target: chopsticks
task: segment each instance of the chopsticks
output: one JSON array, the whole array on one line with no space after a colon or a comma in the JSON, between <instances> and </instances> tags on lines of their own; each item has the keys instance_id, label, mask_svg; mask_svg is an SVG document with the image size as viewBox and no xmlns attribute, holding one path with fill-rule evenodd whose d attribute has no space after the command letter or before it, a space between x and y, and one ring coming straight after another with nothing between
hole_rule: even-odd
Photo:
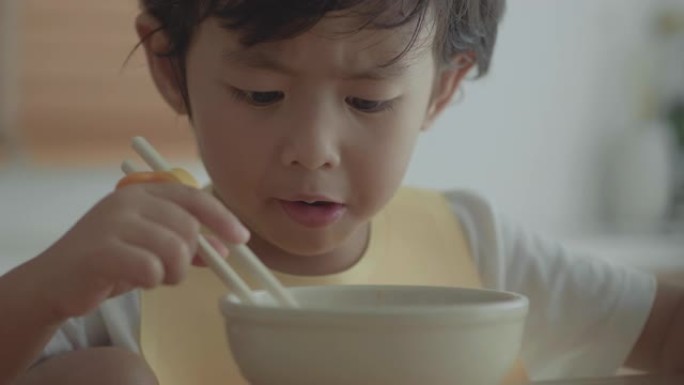
<instances>
[{"instance_id":1,"label":"chopsticks","mask_svg":"<svg viewBox=\"0 0 684 385\"><path fill-rule=\"evenodd\" d=\"M264 265L254 253L244 244L229 244L227 246L231 254L241 261L247 269L264 287L280 306L294 308L299 307L295 299L282 285ZM210 244L201 233L198 237L199 254L210 268L243 303L257 304L252 290L227 262ZM155 171L171 171L172 167L145 138L137 136L132 139L132 147L149 166ZM122 164L122 170L127 174L140 171L131 162L126 160Z\"/></svg>"}]
</instances>

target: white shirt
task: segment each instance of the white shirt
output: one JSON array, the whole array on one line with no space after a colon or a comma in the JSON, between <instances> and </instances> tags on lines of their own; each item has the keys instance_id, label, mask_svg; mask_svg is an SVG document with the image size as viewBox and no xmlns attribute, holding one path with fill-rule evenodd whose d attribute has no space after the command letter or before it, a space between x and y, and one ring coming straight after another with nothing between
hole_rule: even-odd
<instances>
[{"instance_id":1,"label":"white shirt","mask_svg":"<svg viewBox=\"0 0 684 385\"><path fill-rule=\"evenodd\" d=\"M498 218L490 204L478 195L464 191L446 192L453 211L465 228L475 263L486 288L520 293L529 297L530 305L521 355L530 378L536 381L545 379L612 375L622 365L641 332L650 312L656 289L656 280L652 275L594 258L574 254L555 243L544 240ZM112 345L139 352L138 335L140 323L139 292L134 291L105 302L94 312L86 316L68 320L50 341L44 350L41 359L63 352L95 346Z\"/></svg>"}]
</instances>

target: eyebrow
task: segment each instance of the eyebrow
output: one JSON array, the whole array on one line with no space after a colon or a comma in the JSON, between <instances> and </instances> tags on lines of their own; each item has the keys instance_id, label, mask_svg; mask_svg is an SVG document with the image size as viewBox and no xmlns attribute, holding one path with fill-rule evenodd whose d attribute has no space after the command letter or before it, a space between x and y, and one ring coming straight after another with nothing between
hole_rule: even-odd
<instances>
[{"instance_id":1,"label":"eyebrow","mask_svg":"<svg viewBox=\"0 0 684 385\"><path fill-rule=\"evenodd\" d=\"M273 55L265 51L261 50L240 49L235 51L229 50L223 53L223 58L226 62L247 67L267 70L280 73L291 76L297 75L298 71L283 62ZM401 60L395 60L385 65L379 65L369 69L356 72L347 72L343 73L342 78L348 80L384 80L390 78L397 77L405 73L408 64Z\"/></svg>"}]
</instances>

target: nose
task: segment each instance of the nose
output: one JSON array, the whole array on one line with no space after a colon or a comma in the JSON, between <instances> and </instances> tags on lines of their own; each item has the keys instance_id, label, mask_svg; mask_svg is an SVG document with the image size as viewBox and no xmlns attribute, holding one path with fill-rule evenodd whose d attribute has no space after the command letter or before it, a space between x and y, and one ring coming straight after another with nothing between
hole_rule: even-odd
<instances>
[{"instance_id":1,"label":"nose","mask_svg":"<svg viewBox=\"0 0 684 385\"><path fill-rule=\"evenodd\" d=\"M335 127L335 119L327 114L313 111L308 113L304 119L293 119L291 126L285 133L282 149L281 158L284 165L302 167L309 170L332 169L340 164L340 155L338 137Z\"/></svg>"}]
</instances>

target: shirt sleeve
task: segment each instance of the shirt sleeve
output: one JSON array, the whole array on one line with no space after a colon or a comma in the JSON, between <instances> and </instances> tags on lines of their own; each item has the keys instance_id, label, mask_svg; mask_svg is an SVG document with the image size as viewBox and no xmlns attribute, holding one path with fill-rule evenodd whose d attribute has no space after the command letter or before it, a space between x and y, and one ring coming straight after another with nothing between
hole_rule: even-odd
<instances>
[{"instance_id":1,"label":"shirt sleeve","mask_svg":"<svg viewBox=\"0 0 684 385\"><path fill-rule=\"evenodd\" d=\"M526 368L533 380L612 375L624 362L639 336L651 310L656 290L656 279L650 274L593 257L574 253L561 245L526 231L497 217L490 204L475 194L467 192L447 193L455 213L466 229L474 259L486 286L493 289L517 292L527 296L530 302L522 353Z\"/></svg>"},{"instance_id":2,"label":"shirt sleeve","mask_svg":"<svg viewBox=\"0 0 684 385\"><path fill-rule=\"evenodd\" d=\"M139 322L139 295L138 291L134 291L105 301L94 311L84 316L68 319L56 332L43 350L41 354L34 364L39 363L53 356L72 351L94 347L109 346L120 347L135 352L139 352L138 338Z\"/></svg>"}]
</instances>

